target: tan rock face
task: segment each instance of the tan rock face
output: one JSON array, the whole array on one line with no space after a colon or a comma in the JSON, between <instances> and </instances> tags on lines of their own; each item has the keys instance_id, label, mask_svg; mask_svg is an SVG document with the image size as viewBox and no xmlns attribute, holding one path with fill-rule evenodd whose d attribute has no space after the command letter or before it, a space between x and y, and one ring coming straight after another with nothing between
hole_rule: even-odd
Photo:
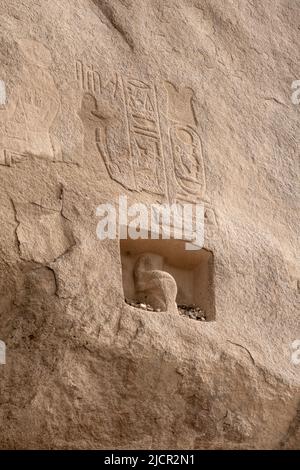
<instances>
[{"instance_id":1,"label":"tan rock face","mask_svg":"<svg viewBox=\"0 0 300 470\"><path fill-rule=\"evenodd\" d=\"M300 368L297 342L300 338L299 301L299 106L295 82L299 77L299 10L294 1L235 2L212 0L67 0L63 2L56 0L0 0L0 215L0 353L6 344L6 364L0 363L0 448L25 448L101 448L204 449L274 448L295 449L300 447ZM202 251L189 252L167 240L143 240L141 248L131 239L130 250L117 239L98 240L96 208L102 203L115 204L120 194L128 197L129 204L204 203L205 213L205 243ZM207 321L196 321L192 315L179 315L174 306L175 295L177 303L197 307ZM146 309L124 302L127 290L138 303L149 297L157 308Z\"/></svg>"}]
</instances>

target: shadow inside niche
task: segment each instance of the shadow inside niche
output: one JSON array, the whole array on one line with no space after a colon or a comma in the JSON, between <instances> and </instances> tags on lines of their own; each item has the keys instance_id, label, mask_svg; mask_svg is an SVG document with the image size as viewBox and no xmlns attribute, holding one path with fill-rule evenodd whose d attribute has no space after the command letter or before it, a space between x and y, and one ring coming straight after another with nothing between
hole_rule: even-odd
<instances>
[{"instance_id":1,"label":"shadow inside niche","mask_svg":"<svg viewBox=\"0 0 300 470\"><path fill-rule=\"evenodd\" d=\"M123 292L127 303L134 307L152 311L172 311L172 294L176 300L179 313L195 320L215 321L214 278L214 262L213 253L203 248L195 251L189 251L185 249L186 241L173 239L169 240L137 239L120 240L120 246L122 269ZM138 266L141 264L141 260L149 266L145 280L143 288L141 285ZM176 282L175 293L170 277ZM163 286L158 288L152 288L154 286ZM170 305L169 309L166 304Z\"/></svg>"}]
</instances>

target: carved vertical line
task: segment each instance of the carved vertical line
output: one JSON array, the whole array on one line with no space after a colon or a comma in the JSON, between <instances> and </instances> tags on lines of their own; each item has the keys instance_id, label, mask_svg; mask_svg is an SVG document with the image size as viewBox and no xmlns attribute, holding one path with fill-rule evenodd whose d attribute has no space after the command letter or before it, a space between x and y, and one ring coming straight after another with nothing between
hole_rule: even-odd
<instances>
[{"instance_id":1,"label":"carved vertical line","mask_svg":"<svg viewBox=\"0 0 300 470\"><path fill-rule=\"evenodd\" d=\"M135 185L135 189L138 189L137 186L136 178L135 169L133 161L133 151L131 137L130 121L129 114L129 105L126 92L125 85L125 81L123 77L122 77L121 81L122 87L121 86L122 90L124 104L125 116L126 116L127 128L129 142L130 160L131 169L133 174Z\"/></svg>"},{"instance_id":2,"label":"carved vertical line","mask_svg":"<svg viewBox=\"0 0 300 470\"><path fill-rule=\"evenodd\" d=\"M92 91L93 93L93 70L92 70L88 68L87 71L87 91Z\"/></svg>"},{"instance_id":3,"label":"carved vertical line","mask_svg":"<svg viewBox=\"0 0 300 470\"><path fill-rule=\"evenodd\" d=\"M155 83L153 87L155 99L155 110L157 118L157 124L160 141L160 146L162 158L162 162L164 174L164 179L165 185L166 195L168 202L170 201L169 188L166 170L166 166L165 155L163 147L160 116L159 113L158 100L157 95L158 97L157 90Z\"/></svg>"},{"instance_id":4,"label":"carved vertical line","mask_svg":"<svg viewBox=\"0 0 300 470\"><path fill-rule=\"evenodd\" d=\"M100 75L97 70L96 72L94 69L93 75L94 77L94 81L95 93L100 95L102 90L101 89L101 79Z\"/></svg>"},{"instance_id":5,"label":"carved vertical line","mask_svg":"<svg viewBox=\"0 0 300 470\"><path fill-rule=\"evenodd\" d=\"M78 82L79 80L80 87L83 88L82 75L82 69L83 67L82 62L77 60L76 63L76 78Z\"/></svg>"},{"instance_id":6,"label":"carved vertical line","mask_svg":"<svg viewBox=\"0 0 300 470\"><path fill-rule=\"evenodd\" d=\"M82 67L81 72L82 70L82 87L84 91L85 89L85 68L83 63Z\"/></svg>"},{"instance_id":7,"label":"carved vertical line","mask_svg":"<svg viewBox=\"0 0 300 470\"><path fill-rule=\"evenodd\" d=\"M93 66L92 67L92 90L95 95L95 74Z\"/></svg>"},{"instance_id":8,"label":"carved vertical line","mask_svg":"<svg viewBox=\"0 0 300 470\"><path fill-rule=\"evenodd\" d=\"M118 77L118 73L116 73L115 76L115 86L113 94L113 97L115 100L116 96L117 90L119 78Z\"/></svg>"}]
</instances>

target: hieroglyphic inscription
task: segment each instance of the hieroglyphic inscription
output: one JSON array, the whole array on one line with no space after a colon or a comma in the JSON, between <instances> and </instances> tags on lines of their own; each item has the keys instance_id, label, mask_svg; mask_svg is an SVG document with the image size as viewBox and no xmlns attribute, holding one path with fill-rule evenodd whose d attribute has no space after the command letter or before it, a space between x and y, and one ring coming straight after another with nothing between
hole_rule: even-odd
<instances>
[{"instance_id":1,"label":"hieroglyphic inscription","mask_svg":"<svg viewBox=\"0 0 300 470\"><path fill-rule=\"evenodd\" d=\"M203 156L202 143L196 129L196 121L192 105L192 99L193 93L191 89L187 88L183 88L178 90L170 83L166 81L165 86L168 96L168 117L170 122L169 127L169 137L172 155L174 174L177 187L173 196L175 198L192 199L195 203L197 198L201 198L204 194L205 188L205 178Z\"/></svg>"},{"instance_id":2,"label":"hieroglyphic inscription","mask_svg":"<svg viewBox=\"0 0 300 470\"><path fill-rule=\"evenodd\" d=\"M105 78L100 73L94 66L95 65L88 66L81 61L77 60L75 65L75 69L76 79L81 89L86 92L90 93L95 96L99 96L105 93L105 92L109 92L112 98L116 98L119 81L119 75L115 72L111 74Z\"/></svg>"},{"instance_id":3,"label":"hieroglyphic inscription","mask_svg":"<svg viewBox=\"0 0 300 470\"><path fill-rule=\"evenodd\" d=\"M182 192L197 196L201 196L202 194L204 178L204 174L202 154L202 146L200 138L194 129L188 126L176 125L171 126L169 131L174 165L174 169L176 180L178 184L178 192L182 193Z\"/></svg>"},{"instance_id":4,"label":"hieroglyphic inscription","mask_svg":"<svg viewBox=\"0 0 300 470\"><path fill-rule=\"evenodd\" d=\"M154 87L147 83L134 79L125 78L123 81L126 104L130 149L136 186L136 190L144 190L155 194L164 195L166 192L166 181L159 121L156 92Z\"/></svg>"},{"instance_id":5,"label":"hieroglyphic inscription","mask_svg":"<svg viewBox=\"0 0 300 470\"><path fill-rule=\"evenodd\" d=\"M123 153L115 151L109 149L108 140L108 131L107 126L103 125L96 128L96 144L99 151L105 163L108 172L111 178L119 183L126 188L131 190L135 190L136 186L130 153L128 146Z\"/></svg>"},{"instance_id":6,"label":"hieroglyphic inscription","mask_svg":"<svg viewBox=\"0 0 300 470\"><path fill-rule=\"evenodd\" d=\"M99 118L98 126L95 130L95 137L98 150L104 161L110 177L130 190L144 191L163 196L167 194L166 179L160 130L156 91L153 85L144 82L133 78L124 77L116 73L99 72L94 65L87 66L83 61L77 60L75 64L76 81L85 95L89 94L96 100L97 114Z\"/></svg>"},{"instance_id":7,"label":"hieroglyphic inscription","mask_svg":"<svg viewBox=\"0 0 300 470\"><path fill-rule=\"evenodd\" d=\"M126 111L122 81L118 74L114 72L105 71L99 72L94 65L86 65L82 60L77 60L75 64L75 76L79 87L83 92L80 115L84 125L95 121L95 141L97 149L103 160L110 177L126 188L134 191L135 185L130 148L128 142L126 118Z\"/></svg>"},{"instance_id":8,"label":"hieroglyphic inscription","mask_svg":"<svg viewBox=\"0 0 300 470\"><path fill-rule=\"evenodd\" d=\"M99 124L95 131L97 148L104 161L110 177L130 190L144 191L163 196L170 196L174 200L178 199L196 201L203 197L205 189L205 178L202 149L202 143L196 129L197 123L193 107L194 91L190 88L176 88L171 82L164 82L168 97L167 116L169 147L163 149L157 93L154 85L143 80L132 78L115 73L100 71L93 65L87 66L82 60L77 60L75 66L76 79L82 92L89 94L95 98L100 118ZM171 153L173 167L168 169L167 175L164 157L164 151ZM124 139L125 131L127 135L127 143ZM122 139L122 144L117 143Z\"/></svg>"}]
</instances>

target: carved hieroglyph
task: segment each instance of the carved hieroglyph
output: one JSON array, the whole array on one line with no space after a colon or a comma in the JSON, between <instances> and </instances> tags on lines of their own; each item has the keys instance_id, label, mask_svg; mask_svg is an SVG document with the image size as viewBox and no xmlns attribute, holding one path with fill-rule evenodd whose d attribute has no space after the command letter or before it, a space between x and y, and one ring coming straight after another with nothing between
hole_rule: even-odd
<instances>
[{"instance_id":1,"label":"carved hieroglyph","mask_svg":"<svg viewBox=\"0 0 300 470\"><path fill-rule=\"evenodd\" d=\"M176 125L176 124L169 128L171 144L175 176L178 185L177 192L189 195L201 196L203 194L204 182L204 172L201 141L197 133L192 127L188 126Z\"/></svg>"},{"instance_id":2,"label":"carved hieroglyph","mask_svg":"<svg viewBox=\"0 0 300 470\"><path fill-rule=\"evenodd\" d=\"M86 66L82 61L76 61L75 70L77 82L82 90L96 98L98 105L99 125L96 130L96 145L104 161L111 178L130 190L143 191L161 195L166 194L166 183L157 101L156 91L153 85L134 79L127 78L114 73L105 77L92 66Z\"/></svg>"},{"instance_id":3,"label":"carved hieroglyph","mask_svg":"<svg viewBox=\"0 0 300 470\"><path fill-rule=\"evenodd\" d=\"M156 87L152 83L112 73L105 76L93 66L87 66L84 62L77 60L75 66L76 81L85 95L89 94L95 98L99 125L96 129L96 145L104 161L110 177L130 190L144 191L174 200L188 201L195 202L203 197L205 190L205 178L202 145L201 140L197 132L197 124L193 106L194 91L190 88L176 88L171 82L164 82L164 87L167 94L167 110L160 116ZM160 119L165 119L165 128L168 133L163 140ZM165 157L170 157L173 163L172 170L165 165Z\"/></svg>"},{"instance_id":4,"label":"carved hieroglyph","mask_svg":"<svg viewBox=\"0 0 300 470\"><path fill-rule=\"evenodd\" d=\"M203 156L202 143L196 128L196 119L192 105L193 91L189 88L183 88L178 90L170 82L165 82L165 86L168 96L169 137L170 141L172 155L174 174L176 182L175 197L180 199L189 200L196 202L197 198L203 197L205 190L205 177Z\"/></svg>"},{"instance_id":5,"label":"carved hieroglyph","mask_svg":"<svg viewBox=\"0 0 300 470\"><path fill-rule=\"evenodd\" d=\"M49 71L49 67L51 64L51 56L48 50L38 42L30 40L23 40L19 42L19 46L26 60L22 77L21 78L22 85L12 90L7 98L7 105L0 109L0 163L10 165L14 162L31 155L37 156L49 159L54 159L54 152L49 133L50 128L58 112L60 104L60 98L52 77Z\"/></svg>"},{"instance_id":6,"label":"carved hieroglyph","mask_svg":"<svg viewBox=\"0 0 300 470\"><path fill-rule=\"evenodd\" d=\"M131 79L125 79L123 80L127 114L130 149L132 158L134 175L137 190L145 190L156 194L165 195L166 189L163 155L158 112L156 92L154 86L139 80Z\"/></svg>"}]
</instances>

